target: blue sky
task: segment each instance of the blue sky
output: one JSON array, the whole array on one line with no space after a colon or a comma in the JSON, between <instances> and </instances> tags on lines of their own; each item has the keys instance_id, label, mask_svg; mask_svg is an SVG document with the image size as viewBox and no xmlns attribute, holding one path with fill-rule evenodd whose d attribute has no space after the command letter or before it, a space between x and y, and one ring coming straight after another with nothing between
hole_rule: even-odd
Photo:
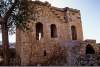
<instances>
[{"instance_id":1,"label":"blue sky","mask_svg":"<svg viewBox=\"0 0 100 67\"><path fill-rule=\"evenodd\" d=\"M52 6L60 7L64 8L62 7L69 7L73 8L78 9L81 11L82 22L84 35L84 39L96 39L98 44L99 42L100 44L100 29L99 31L100 27L100 21L99 23L100 17L100 0L39 0L42 1L46 1L50 2ZM10 36L10 42L15 42L15 35L11 35L13 36ZM0 39L1 41L1 37Z\"/></svg>"}]
</instances>

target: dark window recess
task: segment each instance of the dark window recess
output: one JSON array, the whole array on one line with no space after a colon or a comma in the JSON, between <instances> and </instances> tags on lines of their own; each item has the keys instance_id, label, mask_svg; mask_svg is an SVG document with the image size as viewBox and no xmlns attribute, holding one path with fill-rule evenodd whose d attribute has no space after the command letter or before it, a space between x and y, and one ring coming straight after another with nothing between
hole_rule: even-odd
<instances>
[{"instance_id":1,"label":"dark window recess","mask_svg":"<svg viewBox=\"0 0 100 67\"><path fill-rule=\"evenodd\" d=\"M64 16L65 21L67 18L67 16Z\"/></svg>"},{"instance_id":2,"label":"dark window recess","mask_svg":"<svg viewBox=\"0 0 100 67\"><path fill-rule=\"evenodd\" d=\"M93 48L89 43L86 47L86 54L95 54L95 50Z\"/></svg>"},{"instance_id":3,"label":"dark window recess","mask_svg":"<svg viewBox=\"0 0 100 67\"><path fill-rule=\"evenodd\" d=\"M57 37L57 29L55 24L51 24L51 37L53 38Z\"/></svg>"},{"instance_id":4,"label":"dark window recess","mask_svg":"<svg viewBox=\"0 0 100 67\"><path fill-rule=\"evenodd\" d=\"M71 26L72 38L72 40L77 40L77 34L76 27L75 26Z\"/></svg>"},{"instance_id":5,"label":"dark window recess","mask_svg":"<svg viewBox=\"0 0 100 67\"><path fill-rule=\"evenodd\" d=\"M28 24L29 23L32 21L28 20Z\"/></svg>"},{"instance_id":6,"label":"dark window recess","mask_svg":"<svg viewBox=\"0 0 100 67\"><path fill-rule=\"evenodd\" d=\"M78 17L76 18L80 19L82 18Z\"/></svg>"},{"instance_id":7,"label":"dark window recess","mask_svg":"<svg viewBox=\"0 0 100 67\"><path fill-rule=\"evenodd\" d=\"M45 49L44 52L44 56L48 55L47 54Z\"/></svg>"},{"instance_id":8,"label":"dark window recess","mask_svg":"<svg viewBox=\"0 0 100 67\"><path fill-rule=\"evenodd\" d=\"M60 18L60 16L57 16L57 18Z\"/></svg>"},{"instance_id":9,"label":"dark window recess","mask_svg":"<svg viewBox=\"0 0 100 67\"><path fill-rule=\"evenodd\" d=\"M36 24L36 38L37 40L41 39L42 36L43 38L43 24L39 22L37 23Z\"/></svg>"},{"instance_id":10,"label":"dark window recess","mask_svg":"<svg viewBox=\"0 0 100 67\"><path fill-rule=\"evenodd\" d=\"M57 15L59 14L54 14Z\"/></svg>"},{"instance_id":11,"label":"dark window recess","mask_svg":"<svg viewBox=\"0 0 100 67\"><path fill-rule=\"evenodd\" d=\"M75 13L72 13L72 15L75 15Z\"/></svg>"}]
</instances>

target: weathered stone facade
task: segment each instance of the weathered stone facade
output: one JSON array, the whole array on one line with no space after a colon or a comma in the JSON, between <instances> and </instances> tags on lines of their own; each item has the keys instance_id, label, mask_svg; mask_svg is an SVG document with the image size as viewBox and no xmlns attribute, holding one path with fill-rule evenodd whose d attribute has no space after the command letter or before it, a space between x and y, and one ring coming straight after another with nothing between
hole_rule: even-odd
<instances>
[{"instance_id":1,"label":"weathered stone facade","mask_svg":"<svg viewBox=\"0 0 100 67\"><path fill-rule=\"evenodd\" d=\"M77 57L80 56L82 54L84 55L86 53L85 51L86 51L86 45L91 44L93 45L93 48L95 49L95 51L97 51L100 50L100 49L97 49L98 47L96 46L96 41L93 41L93 40L86 40L86 41L83 41L83 31L82 31L82 22L81 22L81 15L80 15L80 11L76 9L72 9L72 8L65 7L65 8L56 8L56 7L51 6L48 2L43 3L43 2L40 2L40 1L33 1L33 2L30 2L30 10L33 10L33 14L29 18L29 20L27 20L28 26L31 29L28 31L23 32L20 28L18 28L16 29L16 52L17 54L20 58L21 59L21 65L37 65L38 64L46 65L47 64L47 65L50 65L49 63L51 63L51 65L56 65L58 63L58 65L64 65L64 64L61 62L61 64L59 63L59 60L61 61L62 60L57 58L55 60L58 60L58 62L54 61L54 63L51 63L51 62L53 62L53 61L50 61L52 59L54 60L54 57L66 56L66 59L67 61L65 61L66 64L65 65L74 65L74 63L71 63L71 61L73 61L72 56L74 58L76 55ZM76 50L73 52L74 49ZM74 46L71 46L71 44ZM64 50L67 50L64 52ZM61 46L63 47L62 49ZM65 47L65 49L63 49Z\"/></svg>"}]
</instances>

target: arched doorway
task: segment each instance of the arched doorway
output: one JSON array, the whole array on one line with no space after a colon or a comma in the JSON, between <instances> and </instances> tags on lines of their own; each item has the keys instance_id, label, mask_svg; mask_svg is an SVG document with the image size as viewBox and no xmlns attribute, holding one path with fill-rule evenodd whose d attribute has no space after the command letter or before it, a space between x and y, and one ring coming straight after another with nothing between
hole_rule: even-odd
<instances>
[{"instance_id":1,"label":"arched doorway","mask_svg":"<svg viewBox=\"0 0 100 67\"><path fill-rule=\"evenodd\" d=\"M51 27L51 38L53 38L57 37L57 29L55 24L51 24L50 29Z\"/></svg>"},{"instance_id":2,"label":"arched doorway","mask_svg":"<svg viewBox=\"0 0 100 67\"><path fill-rule=\"evenodd\" d=\"M76 27L75 26L71 26L72 38L72 40L77 40L77 34Z\"/></svg>"},{"instance_id":3,"label":"arched doorway","mask_svg":"<svg viewBox=\"0 0 100 67\"><path fill-rule=\"evenodd\" d=\"M93 47L89 44L86 46L86 54L95 54L95 51Z\"/></svg>"},{"instance_id":4,"label":"arched doorway","mask_svg":"<svg viewBox=\"0 0 100 67\"><path fill-rule=\"evenodd\" d=\"M43 37L43 24L39 22L37 23L36 24L36 39L39 40Z\"/></svg>"}]
</instances>

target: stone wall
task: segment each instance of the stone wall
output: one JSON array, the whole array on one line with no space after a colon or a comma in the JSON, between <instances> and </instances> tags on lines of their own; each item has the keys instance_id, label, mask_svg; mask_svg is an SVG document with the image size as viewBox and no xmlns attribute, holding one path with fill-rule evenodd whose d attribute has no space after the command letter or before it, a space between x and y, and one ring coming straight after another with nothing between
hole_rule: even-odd
<instances>
[{"instance_id":1,"label":"stone wall","mask_svg":"<svg viewBox=\"0 0 100 67\"><path fill-rule=\"evenodd\" d=\"M75 26L77 34L77 40L78 40L82 41L83 39L83 35L82 24L80 12L79 10L71 9L73 8L68 8L67 13L69 25L69 29L70 28L72 27L70 26ZM70 35L71 33L72 32L71 29L70 30ZM72 35L69 36L71 36L72 39Z\"/></svg>"},{"instance_id":2,"label":"stone wall","mask_svg":"<svg viewBox=\"0 0 100 67\"><path fill-rule=\"evenodd\" d=\"M70 8L59 8L53 7L48 3L47 2L45 3L38 1L32 1L34 2L30 2L30 6L29 7L33 12L33 14L29 16L29 20L27 20L27 26L31 29L28 31L23 32L20 28L17 28L16 31L16 48L17 54L21 59L21 65L27 65L42 64L52 57L54 56L52 55L56 55L54 51L56 51L58 49L59 45L62 41L68 41L72 40L72 34L71 27L73 24L76 28L77 32L77 40L82 41L83 39L82 28L80 16L80 12L78 10L74 10L73 8L73 10ZM37 23L41 23L43 26L43 38L42 36L41 40L37 40L36 37L36 25ZM50 28L51 24L55 24L57 29L57 37L55 38L51 38L51 30ZM46 51L47 55L48 56L44 56L44 51ZM68 15L73 12L72 11L76 14L74 15ZM73 19L74 19L73 21L69 21L71 17ZM79 17L79 19L76 18Z\"/></svg>"},{"instance_id":3,"label":"stone wall","mask_svg":"<svg viewBox=\"0 0 100 67\"><path fill-rule=\"evenodd\" d=\"M78 58L78 62L79 64L77 65L82 66L99 66L100 64L100 55L94 54L88 54L86 55L81 56Z\"/></svg>"}]
</instances>

